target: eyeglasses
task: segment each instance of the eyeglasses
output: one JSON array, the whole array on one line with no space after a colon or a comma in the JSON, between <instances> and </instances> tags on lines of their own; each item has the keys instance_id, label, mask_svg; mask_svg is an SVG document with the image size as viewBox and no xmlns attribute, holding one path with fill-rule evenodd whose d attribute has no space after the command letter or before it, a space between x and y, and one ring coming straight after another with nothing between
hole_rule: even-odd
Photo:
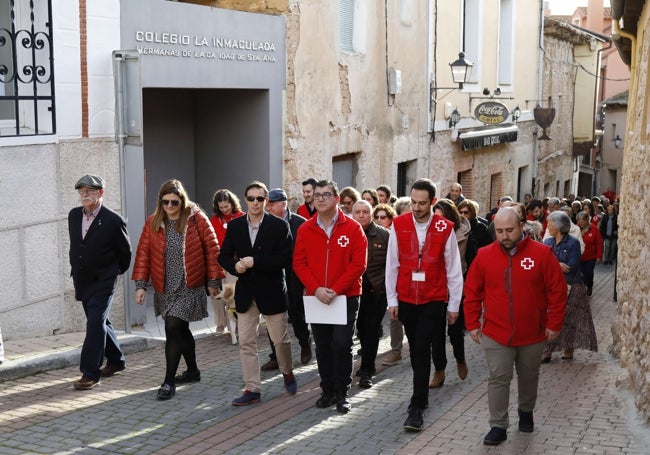
<instances>
[{"instance_id":1,"label":"eyeglasses","mask_svg":"<svg viewBox=\"0 0 650 455\"><path fill-rule=\"evenodd\" d=\"M77 190L79 194L85 194L83 193L94 194L96 193L100 190L96 188L82 187L80 188L77 189Z\"/></svg>"},{"instance_id":2,"label":"eyeglasses","mask_svg":"<svg viewBox=\"0 0 650 455\"><path fill-rule=\"evenodd\" d=\"M329 192L324 192L326 193L314 193L313 196L314 199L319 199L326 200L333 196L333 193Z\"/></svg>"},{"instance_id":3,"label":"eyeglasses","mask_svg":"<svg viewBox=\"0 0 650 455\"><path fill-rule=\"evenodd\" d=\"M466 210L461 210L458 212L462 215L466 215L470 214L470 211Z\"/></svg>"},{"instance_id":4,"label":"eyeglasses","mask_svg":"<svg viewBox=\"0 0 650 455\"><path fill-rule=\"evenodd\" d=\"M246 196L246 200L250 202L254 202L255 201L260 202L260 203L265 201L266 198L262 196L256 196L258 197L250 196Z\"/></svg>"},{"instance_id":5,"label":"eyeglasses","mask_svg":"<svg viewBox=\"0 0 650 455\"><path fill-rule=\"evenodd\" d=\"M374 218L376 220L380 219L382 220L388 218L388 216L386 215L375 215Z\"/></svg>"},{"instance_id":6,"label":"eyeglasses","mask_svg":"<svg viewBox=\"0 0 650 455\"><path fill-rule=\"evenodd\" d=\"M161 199L161 204L164 206L171 205L172 207L176 207L180 205L180 200L174 200L176 199L171 200L165 199Z\"/></svg>"}]
</instances>

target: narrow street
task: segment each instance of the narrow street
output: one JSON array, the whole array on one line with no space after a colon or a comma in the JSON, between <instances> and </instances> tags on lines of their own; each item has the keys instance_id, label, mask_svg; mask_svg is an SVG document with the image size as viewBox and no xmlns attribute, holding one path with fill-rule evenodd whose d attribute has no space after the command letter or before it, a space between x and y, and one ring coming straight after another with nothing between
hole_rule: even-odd
<instances>
[{"instance_id":1,"label":"narrow street","mask_svg":"<svg viewBox=\"0 0 650 455\"><path fill-rule=\"evenodd\" d=\"M542 366L539 398L535 416L536 430L530 434L519 433L516 427L516 385L511 396L511 426L506 443L492 449L481 444L488 427L486 380L487 370L481 348L466 337L469 376L464 382L458 379L450 349L445 386L430 393L430 406L425 415L425 431L411 434L402 429L411 389L411 370L407 359L393 368L382 366L379 361L375 385L370 389L351 388L353 410L347 416L313 406L320 393L316 362L297 366L298 393L294 398L285 394L279 372L263 373L263 392L261 404L238 408L229 404L242 391L238 347L230 344L230 336L204 336L197 341L197 356L203 379L198 383L180 386L171 401L156 401L155 394L164 373L164 354L160 347L127 355L127 369L91 391L73 391L72 383L79 375L76 365L0 382L0 454L259 454L266 453L289 454L469 454L492 453L515 454L648 454L650 433L636 416L631 395L614 387L619 367L607 352L611 342L610 325L616 314L616 303L612 301L615 266L597 265L592 307L599 341L599 353L577 351L573 361L560 360L558 353L550 364ZM8 361L2 370L26 357L57 356L57 337L21 341L22 353L13 352L11 340L6 345ZM265 329L260 330L261 362L265 362L269 351ZM389 338L382 339L380 353L389 350ZM298 359L298 345L294 344L294 359Z\"/></svg>"}]
</instances>

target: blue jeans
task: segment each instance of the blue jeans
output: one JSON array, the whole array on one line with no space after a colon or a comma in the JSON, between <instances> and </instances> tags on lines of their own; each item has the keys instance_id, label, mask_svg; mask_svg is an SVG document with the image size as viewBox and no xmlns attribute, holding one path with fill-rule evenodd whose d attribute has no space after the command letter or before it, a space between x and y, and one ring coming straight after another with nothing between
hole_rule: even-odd
<instances>
[{"instance_id":1,"label":"blue jeans","mask_svg":"<svg viewBox=\"0 0 650 455\"><path fill-rule=\"evenodd\" d=\"M81 353L80 364L80 371L87 377L96 381L100 379L100 370L105 356L107 360L107 364L116 366L125 364L125 358L120 348L118 339L108 318L114 294L104 295L94 296L82 303L87 320L85 337Z\"/></svg>"},{"instance_id":2,"label":"blue jeans","mask_svg":"<svg viewBox=\"0 0 650 455\"><path fill-rule=\"evenodd\" d=\"M314 339L316 347L316 357L321 381L320 385L323 392L345 394L349 390L352 379L353 356L352 351L354 330L359 306L359 297L347 297L347 325L321 324L311 324Z\"/></svg>"}]
</instances>

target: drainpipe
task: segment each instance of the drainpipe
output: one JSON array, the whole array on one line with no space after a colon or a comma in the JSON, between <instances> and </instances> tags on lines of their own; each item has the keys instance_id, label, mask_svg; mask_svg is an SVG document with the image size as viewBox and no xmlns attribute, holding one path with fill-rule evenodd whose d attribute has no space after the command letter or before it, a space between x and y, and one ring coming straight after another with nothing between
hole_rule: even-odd
<instances>
[{"instance_id":1,"label":"drainpipe","mask_svg":"<svg viewBox=\"0 0 650 455\"><path fill-rule=\"evenodd\" d=\"M614 30L612 37L616 39L620 37L629 39L631 42L630 76L630 93L637 93L636 80L635 74L636 66L637 40L636 36L622 30L620 28L619 22L621 18L613 19L612 22ZM632 111L628 109L627 114L627 125L631 124L631 118Z\"/></svg>"},{"instance_id":2,"label":"drainpipe","mask_svg":"<svg viewBox=\"0 0 650 455\"><path fill-rule=\"evenodd\" d=\"M116 108L115 113L116 118L115 125L115 137L118 144L120 172L120 194L121 212L126 221L126 198L125 153L126 137L124 121L124 92L123 69L124 61L128 59L127 55L117 52L113 52L113 58L115 85L115 104ZM131 309L129 303L129 295L127 283L128 278L125 275L123 288L124 292L124 304L125 334L131 334Z\"/></svg>"},{"instance_id":3,"label":"drainpipe","mask_svg":"<svg viewBox=\"0 0 650 455\"><path fill-rule=\"evenodd\" d=\"M544 2L540 1L540 19L539 28L538 73L537 100L541 100L542 96L543 86L542 88L543 78L544 54ZM539 142L537 133L534 134L533 152L532 175L532 184L531 193L535 198L537 195L537 191L536 184L538 177Z\"/></svg>"}]
</instances>

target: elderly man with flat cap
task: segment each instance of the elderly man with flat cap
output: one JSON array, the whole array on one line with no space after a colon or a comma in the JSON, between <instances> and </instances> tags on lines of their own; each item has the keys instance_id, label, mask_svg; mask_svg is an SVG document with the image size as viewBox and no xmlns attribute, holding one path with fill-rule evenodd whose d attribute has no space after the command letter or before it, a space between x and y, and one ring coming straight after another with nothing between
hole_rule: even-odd
<instances>
[{"instance_id":1,"label":"elderly man with flat cap","mask_svg":"<svg viewBox=\"0 0 650 455\"><path fill-rule=\"evenodd\" d=\"M101 177L94 175L85 175L78 180L75 187L79 194L81 205L69 211L68 220L70 243L70 250L69 254L76 299L81 301L87 319L86 334L81 353L80 367L83 376L72 385L78 390L89 390L98 385L101 377L108 377L125 369L125 358L110 320L108 319L118 276L126 272L130 264L131 256L131 246L124 219L103 204L105 182ZM105 356L108 364L102 368Z\"/></svg>"}]
</instances>

